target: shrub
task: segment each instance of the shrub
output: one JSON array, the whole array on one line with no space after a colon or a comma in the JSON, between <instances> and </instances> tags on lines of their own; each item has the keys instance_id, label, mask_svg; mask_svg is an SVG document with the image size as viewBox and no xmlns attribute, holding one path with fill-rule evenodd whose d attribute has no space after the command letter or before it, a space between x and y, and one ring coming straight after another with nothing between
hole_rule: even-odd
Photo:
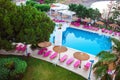
<instances>
[{"instance_id":1,"label":"shrub","mask_svg":"<svg viewBox=\"0 0 120 80\"><path fill-rule=\"evenodd\" d=\"M9 72L10 71L6 68L4 68L0 67L0 80L8 80Z\"/></svg>"},{"instance_id":2,"label":"shrub","mask_svg":"<svg viewBox=\"0 0 120 80\"><path fill-rule=\"evenodd\" d=\"M28 1L27 0L26 5L28 5L35 6L33 5L38 4L34 1Z\"/></svg>"},{"instance_id":3,"label":"shrub","mask_svg":"<svg viewBox=\"0 0 120 80\"><path fill-rule=\"evenodd\" d=\"M25 72L27 66L26 62L18 58L1 58L0 61L0 80L9 80L7 79L12 80L21 80L22 77L24 72Z\"/></svg>"},{"instance_id":4,"label":"shrub","mask_svg":"<svg viewBox=\"0 0 120 80\"><path fill-rule=\"evenodd\" d=\"M50 5L46 4L35 4L34 7L38 10L47 12L50 8Z\"/></svg>"}]
</instances>

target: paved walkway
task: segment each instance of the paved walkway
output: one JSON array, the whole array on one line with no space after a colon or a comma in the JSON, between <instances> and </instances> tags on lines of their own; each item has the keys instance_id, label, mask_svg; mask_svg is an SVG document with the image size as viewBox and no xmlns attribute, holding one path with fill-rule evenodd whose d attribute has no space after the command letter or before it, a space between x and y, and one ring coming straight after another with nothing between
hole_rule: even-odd
<instances>
[{"instance_id":1,"label":"paved walkway","mask_svg":"<svg viewBox=\"0 0 120 80\"><path fill-rule=\"evenodd\" d=\"M78 59L74 58L73 53L78 52L80 52L74 49L66 47L69 49L67 51L62 53L55 58L56 59L50 60L50 56L46 57L44 57L41 55L36 54L38 53L38 49L37 49L33 51L31 50L29 46L28 45L27 51L28 49L29 54L30 52L32 57L44 60L54 64L55 65L57 65L69 70L82 76L86 78L87 80L89 73L89 71L90 69L86 71L84 68L84 64L85 66L86 62L90 62L88 61L92 59L93 60L95 60L95 64L97 62L97 58L94 58L96 57L92 55L88 55L91 57L87 60L82 61L81 66L81 68L74 68L73 63L74 65L75 61L78 61L76 60ZM25 51L24 53L19 53L15 51L9 51L9 52L2 50L0 50L0 54L9 55L7 54L18 55L25 55ZM66 61L61 63L59 60L59 57L62 57L64 55L66 55L64 54L68 55L68 57ZM66 62L69 58L73 57L74 59L74 61L72 64L68 65L67 66ZM50 49L52 52L51 56L54 52L53 48L54 46L54 44L50 45L52 46L47 47L49 51ZM94 76L94 74L92 70L91 76L91 80L96 80Z\"/></svg>"},{"instance_id":2,"label":"paved walkway","mask_svg":"<svg viewBox=\"0 0 120 80\"><path fill-rule=\"evenodd\" d=\"M72 4L70 3L75 4L81 4L87 7L90 7L92 3L100 1L111 1L109 0L66 0L62 3L69 5L67 4Z\"/></svg>"}]
</instances>

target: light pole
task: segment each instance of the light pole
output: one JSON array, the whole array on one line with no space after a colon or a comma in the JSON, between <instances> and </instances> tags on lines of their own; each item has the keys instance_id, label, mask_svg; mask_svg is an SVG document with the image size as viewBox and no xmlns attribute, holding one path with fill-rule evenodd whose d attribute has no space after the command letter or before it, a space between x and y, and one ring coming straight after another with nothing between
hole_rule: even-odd
<instances>
[{"instance_id":1,"label":"light pole","mask_svg":"<svg viewBox=\"0 0 120 80\"><path fill-rule=\"evenodd\" d=\"M92 68L92 66L94 62L94 60L90 60L91 64L90 66L90 70L88 78L88 80L92 80L90 79Z\"/></svg>"}]
</instances>

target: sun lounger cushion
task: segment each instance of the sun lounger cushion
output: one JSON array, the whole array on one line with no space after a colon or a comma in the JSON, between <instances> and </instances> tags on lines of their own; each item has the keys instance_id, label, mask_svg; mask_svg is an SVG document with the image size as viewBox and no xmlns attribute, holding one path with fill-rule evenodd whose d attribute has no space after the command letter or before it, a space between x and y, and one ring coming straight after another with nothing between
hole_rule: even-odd
<instances>
[{"instance_id":1,"label":"sun lounger cushion","mask_svg":"<svg viewBox=\"0 0 120 80\"><path fill-rule=\"evenodd\" d=\"M60 58L60 62L64 62L67 58L69 56L65 55L64 56Z\"/></svg>"},{"instance_id":2,"label":"sun lounger cushion","mask_svg":"<svg viewBox=\"0 0 120 80\"><path fill-rule=\"evenodd\" d=\"M65 63L68 65L71 64L74 60L74 58L72 58L68 59L69 60Z\"/></svg>"},{"instance_id":3,"label":"sun lounger cushion","mask_svg":"<svg viewBox=\"0 0 120 80\"><path fill-rule=\"evenodd\" d=\"M74 63L74 67L80 67L78 66L82 63L80 62L82 61L78 60Z\"/></svg>"},{"instance_id":4,"label":"sun lounger cushion","mask_svg":"<svg viewBox=\"0 0 120 80\"><path fill-rule=\"evenodd\" d=\"M23 45L17 45L16 47L16 51L20 51Z\"/></svg>"},{"instance_id":5,"label":"sun lounger cushion","mask_svg":"<svg viewBox=\"0 0 120 80\"><path fill-rule=\"evenodd\" d=\"M84 66L84 68L88 70L90 67L91 63L89 62L87 62Z\"/></svg>"},{"instance_id":6,"label":"sun lounger cushion","mask_svg":"<svg viewBox=\"0 0 120 80\"><path fill-rule=\"evenodd\" d=\"M46 57L50 55L52 51L48 51L42 55L44 56L42 57Z\"/></svg>"},{"instance_id":7,"label":"sun lounger cushion","mask_svg":"<svg viewBox=\"0 0 120 80\"><path fill-rule=\"evenodd\" d=\"M21 49L22 53L23 52L26 50L27 46L28 45L24 45Z\"/></svg>"},{"instance_id":8,"label":"sun lounger cushion","mask_svg":"<svg viewBox=\"0 0 120 80\"><path fill-rule=\"evenodd\" d=\"M55 53L50 56L50 59L54 59L57 55L58 53L55 52Z\"/></svg>"},{"instance_id":9,"label":"sun lounger cushion","mask_svg":"<svg viewBox=\"0 0 120 80\"><path fill-rule=\"evenodd\" d=\"M47 52L47 48L42 48L42 49L38 51L38 55L42 55L46 50Z\"/></svg>"}]
</instances>

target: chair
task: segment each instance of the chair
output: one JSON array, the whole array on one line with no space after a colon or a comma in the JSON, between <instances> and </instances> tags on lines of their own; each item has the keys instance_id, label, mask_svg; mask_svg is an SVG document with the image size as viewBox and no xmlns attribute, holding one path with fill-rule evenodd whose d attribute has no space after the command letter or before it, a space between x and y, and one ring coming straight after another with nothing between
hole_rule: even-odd
<instances>
[{"instance_id":1,"label":"chair","mask_svg":"<svg viewBox=\"0 0 120 80\"><path fill-rule=\"evenodd\" d=\"M84 66L85 69L88 70L90 68L91 64L90 62L87 62Z\"/></svg>"},{"instance_id":2,"label":"chair","mask_svg":"<svg viewBox=\"0 0 120 80\"><path fill-rule=\"evenodd\" d=\"M74 64L75 69L76 68L79 67L79 66L81 63L80 59L79 61L78 59Z\"/></svg>"},{"instance_id":3,"label":"chair","mask_svg":"<svg viewBox=\"0 0 120 80\"><path fill-rule=\"evenodd\" d=\"M55 53L50 56L50 59L53 59L59 54L55 52Z\"/></svg>"},{"instance_id":4,"label":"chair","mask_svg":"<svg viewBox=\"0 0 120 80\"><path fill-rule=\"evenodd\" d=\"M60 58L60 62L64 62L67 58L68 56L65 54L64 56Z\"/></svg>"},{"instance_id":5,"label":"chair","mask_svg":"<svg viewBox=\"0 0 120 80\"><path fill-rule=\"evenodd\" d=\"M38 51L38 55L42 55L46 50L47 52L47 48L42 48L42 49Z\"/></svg>"},{"instance_id":6,"label":"chair","mask_svg":"<svg viewBox=\"0 0 120 80\"><path fill-rule=\"evenodd\" d=\"M44 56L42 57L48 57L51 53L53 51L48 51L42 55Z\"/></svg>"},{"instance_id":7,"label":"chair","mask_svg":"<svg viewBox=\"0 0 120 80\"><path fill-rule=\"evenodd\" d=\"M72 58L68 59L69 60L65 63L68 65L70 65L74 60L74 58Z\"/></svg>"}]
</instances>

